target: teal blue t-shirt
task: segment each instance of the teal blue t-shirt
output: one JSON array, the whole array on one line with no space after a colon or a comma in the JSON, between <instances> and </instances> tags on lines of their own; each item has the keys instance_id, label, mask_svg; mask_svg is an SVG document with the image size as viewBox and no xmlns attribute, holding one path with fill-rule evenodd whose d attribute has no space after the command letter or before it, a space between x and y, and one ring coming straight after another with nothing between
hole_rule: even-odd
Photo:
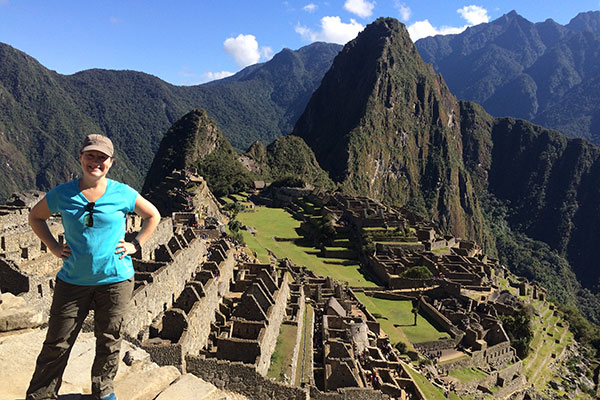
<instances>
[{"instance_id":1,"label":"teal blue t-shirt","mask_svg":"<svg viewBox=\"0 0 600 400\"><path fill-rule=\"evenodd\" d=\"M124 238L126 227L126 216L128 212L134 212L138 192L127 185L109 179L105 193L96 201L93 210L93 226L89 227L84 223L84 216L89 213L84 209L89 202L79 189L79 179L57 186L46 194L46 199L51 213L61 213L65 235L65 239L72 252L70 256L65 260L57 277L66 282L77 285L99 285L120 282L130 278L135 274L130 256L119 259L120 255L115 253L119 240Z\"/></svg>"}]
</instances>

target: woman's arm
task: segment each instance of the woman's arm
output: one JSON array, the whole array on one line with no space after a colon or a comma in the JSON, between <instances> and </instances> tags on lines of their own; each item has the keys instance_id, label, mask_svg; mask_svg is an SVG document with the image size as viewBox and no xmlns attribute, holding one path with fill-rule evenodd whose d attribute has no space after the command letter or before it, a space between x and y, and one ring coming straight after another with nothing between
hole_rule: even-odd
<instances>
[{"instance_id":1,"label":"woman's arm","mask_svg":"<svg viewBox=\"0 0 600 400\"><path fill-rule=\"evenodd\" d=\"M34 232L50 251L54 255L64 260L70 256L71 250L66 243L61 246L54 237L50 231L46 221L51 215L46 198L45 197L37 203L30 211L28 219L29 224Z\"/></svg>"},{"instance_id":2,"label":"woman's arm","mask_svg":"<svg viewBox=\"0 0 600 400\"><path fill-rule=\"evenodd\" d=\"M141 247L146 242L155 230L159 223L161 217L159 212L153 204L142 196L138 195L136 199L135 208L135 213L141 216L143 222L141 229L135 238ZM133 243L120 240L116 252L117 254L122 253L121 258L127 255L135 254L137 250L136 247Z\"/></svg>"}]
</instances>

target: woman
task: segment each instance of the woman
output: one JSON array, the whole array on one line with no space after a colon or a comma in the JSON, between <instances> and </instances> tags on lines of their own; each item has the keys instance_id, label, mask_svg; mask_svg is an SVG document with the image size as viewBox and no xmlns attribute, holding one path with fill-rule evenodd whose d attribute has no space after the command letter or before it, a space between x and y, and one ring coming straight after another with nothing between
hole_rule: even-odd
<instances>
[{"instance_id":1,"label":"woman","mask_svg":"<svg viewBox=\"0 0 600 400\"><path fill-rule=\"evenodd\" d=\"M155 206L127 185L108 179L106 176L114 162L112 141L105 136L93 134L86 137L80 150L79 159L83 173L80 179L60 185L48 192L44 198L31 209L29 223L36 234L52 253L63 260L63 265L57 276L46 339L37 361L35 370L27 394L27 399L56 399L70 351L90 309L94 310L96 353L92 368L92 394L95 399L116 400L113 388L113 381L118 368L121 339L120 333L122 321L132 295L134 271L130 255L136 253L155 230L160 220L160 215ZM124 241L127 213L135 211L144 221L141 230L131 242ZM50 231L46 222L50 215L57 212L61 213L64 229L65 243L59 244Z\"/></svg>"}]
</instances>

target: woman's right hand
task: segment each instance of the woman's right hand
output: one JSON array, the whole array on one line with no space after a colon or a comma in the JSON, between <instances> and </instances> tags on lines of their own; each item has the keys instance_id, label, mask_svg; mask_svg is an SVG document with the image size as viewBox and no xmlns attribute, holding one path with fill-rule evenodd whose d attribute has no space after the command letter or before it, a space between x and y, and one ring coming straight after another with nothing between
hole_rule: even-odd
<instances>
[{"instance_id":1,"label":"woman's right hand","mask_svg":"<svg viewBox=\"0 0 600 400\"><path fill-rule=\"evenodd\" d=\"M67 243L65 243L61 245L57 245L57 246L50 249L51 253L55 255L55 256L64 260L66 260L71 254L71 250Z\"/></svg>"}]
</instances>

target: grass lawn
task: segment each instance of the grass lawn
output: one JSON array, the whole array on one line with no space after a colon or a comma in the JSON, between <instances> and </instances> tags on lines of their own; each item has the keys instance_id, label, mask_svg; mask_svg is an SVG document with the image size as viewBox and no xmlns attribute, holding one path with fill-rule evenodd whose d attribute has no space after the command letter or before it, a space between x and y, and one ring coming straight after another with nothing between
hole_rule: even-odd
<instances>
[{"instance_id":1,"label":"grass lawn","mask_svg":"<svg viewBox=\"0 0 600 400\"><path fill-rule=\"evenodd\" d=\"M409 373L416 384L422 392L427 400L445 400L446 398L443 393L441 389L435 386L430 382L422 375L415 371L410 368L406 368ZM451 392L449 398L455 400L461 400L455 393Z\"/></svg>"},{"instance_id":2,"label":"grass lawn","mask_svg":"<svg viewBox=\"0 0 600 400\"><path fill-rule=\"evenodd\" d=\"M296 220L288 213L282 209L257 206L254 213L239 213L237 219L244 224L256 228L257 234L253 235L246 231L242 231L247 247L257 252L258 257L261 262L269 262L269 257L266 249L271 250L278 258L289 257L295 264L306 266L318 275L329 276L337 280L348 282L350 286L377 286L359 271L360 267L357 261L352 261L345 259L319 257L320 251L304 240L299 234L300 221ZM274 237L296 239L293 241L275 241Z\"/></svg>"},{"instance_id":3,"label":"grass lawn","mask_svg":"<svg viewBox=\"0 0 600 400\"><path fill-rule=\"evenodd\" d=\"M304 382L308 382L310 378L311 364L312 360L311 355L313 350L312 343L312 328L311 322L314 314L314 310L310 304L306 304L306 308L304 316L303 327L300 345L297 368L296 370L295 385L299 386ZM302 368L303 364L305 367L303 372Z\"/></svg>"},{"instance_id":4,"label":"grass lawn","mask_svg":"<svg viewBox=\"0 0 600 400\"><path fill-rule=\"evenodd\" d=\"M291 379L291 362L296 339L297 327L293 325L281 324L281 326L275 349L271 357L271 363L267 375L269 377L274 378L280 381L284 381L284 375Z\"/></svg>"},{"instance_id":5,"label":"grass lawn","mask_svg":"<svg viewBox=\"0 0 600 400\"><path fill-rule=\"evenodd\" d=\"M449 375L459 380L464 383L466 383L478 380L485 378L490 375L478 368L467 368L463 369L453 370L449 372Z\"/></svg>"},{"instance_id":6,"label":"grass lawn","mask_svg":"<svg viewBox=\"0 0 600 400\"><path fill-rule=\"evenodd\" d=\"M413 326L414 318L412 311L412 302L382 299L368 296L363 293L357 292L356 295L372 314L382 315L381 318L377 318L384 332L390 337L390 341L394 344L401 341L408 344L425 342L437 340L440 338L450 338L449 334L439 330L420 314L417 316L417 325Z\"/></svg>"}]
</instances>

